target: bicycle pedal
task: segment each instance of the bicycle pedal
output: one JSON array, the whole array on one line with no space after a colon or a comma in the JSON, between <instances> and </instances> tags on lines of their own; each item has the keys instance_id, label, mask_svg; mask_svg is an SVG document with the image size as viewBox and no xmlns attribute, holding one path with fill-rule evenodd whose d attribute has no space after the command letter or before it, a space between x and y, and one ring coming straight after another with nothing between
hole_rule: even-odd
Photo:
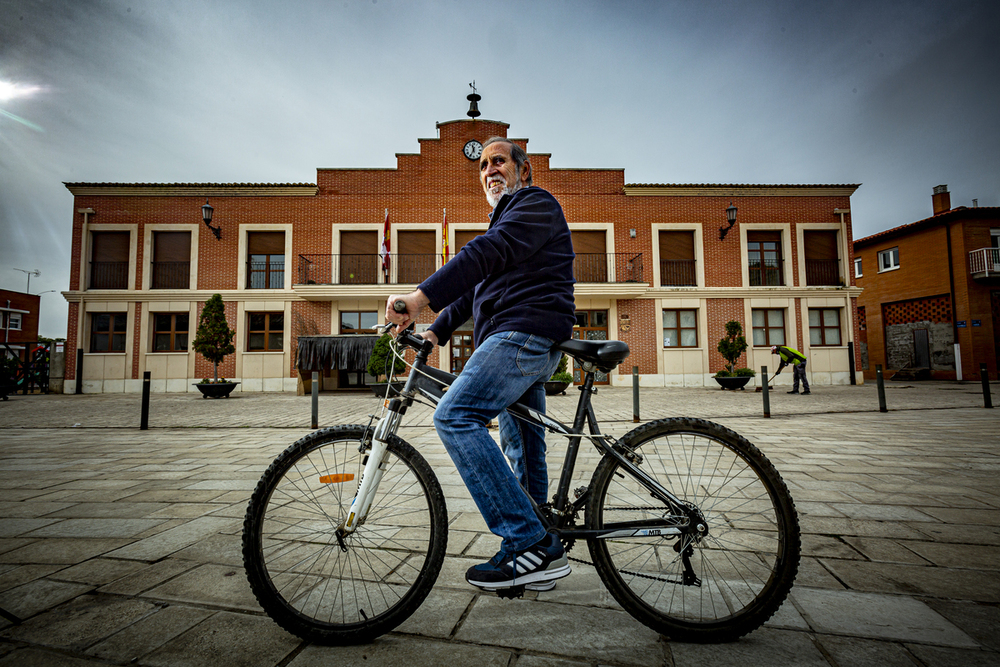
<instances>
[{"instance_id":1,"label":"bicycle pedal","mask_svg":"<svg viewBox=\"0 0 1000 667\"><path fill-rule=\"evenodd\" d=\"M509 599L522 598L525 591L525 585L520 585L511 587L498 589L494 591L501 599Z\"/></svg>"}]
</instances>

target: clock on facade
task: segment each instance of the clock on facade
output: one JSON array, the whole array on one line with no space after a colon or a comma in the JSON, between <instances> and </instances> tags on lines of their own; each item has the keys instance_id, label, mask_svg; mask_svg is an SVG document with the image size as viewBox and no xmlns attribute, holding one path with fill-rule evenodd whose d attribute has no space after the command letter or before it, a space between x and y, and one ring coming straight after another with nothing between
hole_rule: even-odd
<instances>
[{"instance_id":1,"label":"clock on facade","mask_svg":"<svg viewBox=\"0 0 1000 667\"><path fill-rule=\"evenodd\" d=\"M475 140L470 140L464 145L463 152L466 157L470 160L475 160L479 158L482 152L483 147L481 143Z\"/></svg>"}]
</instances>

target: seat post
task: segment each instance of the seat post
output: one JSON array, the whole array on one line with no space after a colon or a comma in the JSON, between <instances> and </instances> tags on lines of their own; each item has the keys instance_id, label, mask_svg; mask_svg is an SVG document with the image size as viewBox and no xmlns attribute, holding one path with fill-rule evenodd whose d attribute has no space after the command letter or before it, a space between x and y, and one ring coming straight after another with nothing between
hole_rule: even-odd
<instances>
[{"instance_id":1,"label":"seat post","mask_svg":"<svg viewBox=\"0 0 1000 667\"><path fill-rule=\"evenodd\" d=\"M570 487L581 438L578 436L568 438L567 449L557 491L554 500L553 505L556 511L563 512L567 506ZM593 371L587 372L581 370L584 375L584 382L579 388L581 393L578 403L572 431L582 434L586 420L593 390L594 375Z\"/></svg>"}]
</instances>

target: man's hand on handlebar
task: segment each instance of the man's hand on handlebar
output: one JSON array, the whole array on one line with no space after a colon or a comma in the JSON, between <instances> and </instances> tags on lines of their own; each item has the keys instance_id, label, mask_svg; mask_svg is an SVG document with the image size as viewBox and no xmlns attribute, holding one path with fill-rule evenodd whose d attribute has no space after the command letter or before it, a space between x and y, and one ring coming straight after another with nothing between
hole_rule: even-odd
<instances>
[{"instance_id":1,"label":"man's hand on handlebar","mask_svg":"<svg viewBox=\"0 0 1000 667\"><path fill-rule=\"evenodd\" d=\"M417 320L420 310L430 302L420 289L405 295L390 295L387 300L385 317L387 322L395 324L397 334Z\"/></svg>"}]
</instances>

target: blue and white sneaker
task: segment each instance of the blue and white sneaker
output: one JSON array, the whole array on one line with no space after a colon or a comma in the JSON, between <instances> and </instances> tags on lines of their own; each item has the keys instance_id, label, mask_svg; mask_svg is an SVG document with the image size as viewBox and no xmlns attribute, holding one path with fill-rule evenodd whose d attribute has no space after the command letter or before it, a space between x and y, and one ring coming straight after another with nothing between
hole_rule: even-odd
<instances>
[{"instance_id":1,"label":"blue and white sneaker","mask_svg":"<svg viewBox=\"0 0 1000 667\"><path fill-rule=\"evenodd\" d=\"M525 550L510 555L500 551L488 562L471 567L466 574L467 583L489 591L523 585L529 590L550 590L554 585L555 580L569 575L571 571L563 546L556 535L548 534L540 542Z\"/></svg>"}]
</instances>

